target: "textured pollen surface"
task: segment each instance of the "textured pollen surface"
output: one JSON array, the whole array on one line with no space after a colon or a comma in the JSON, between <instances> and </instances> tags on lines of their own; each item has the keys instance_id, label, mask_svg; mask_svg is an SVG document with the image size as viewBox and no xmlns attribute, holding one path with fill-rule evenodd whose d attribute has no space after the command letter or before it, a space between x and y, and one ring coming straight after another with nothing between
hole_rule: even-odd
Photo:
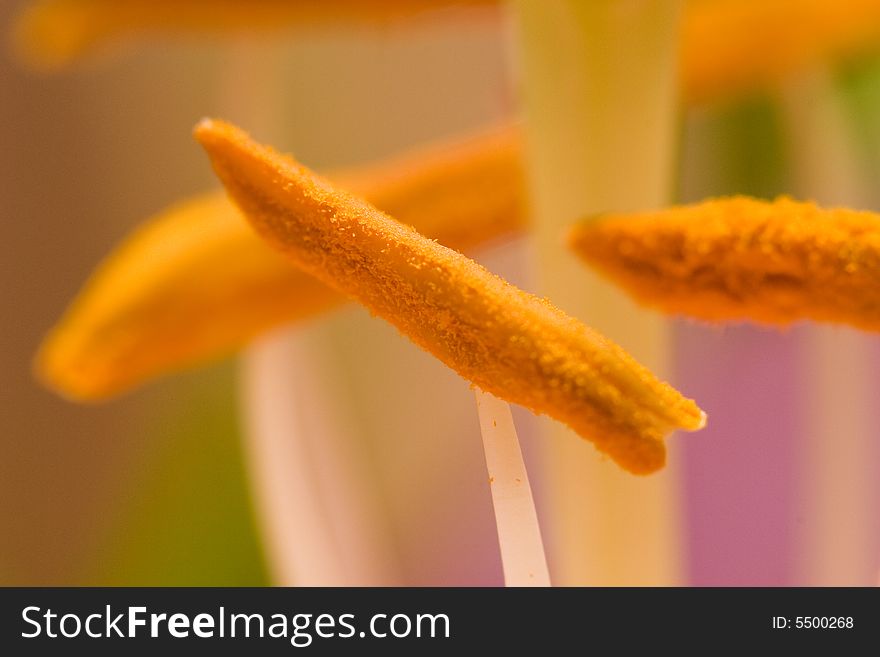
<instances>
[{"instance_id":1,"label":"textured pollen surface","mask_svg":"<svg viewBox=\"0 0 880 657\"><path fill-rule=\"evenodd\" d=\"M101 265L41 348L36 369L42 380L67 397L92 401L116 394L157 375L232 352L267 330L321 313L344 302L345 298L306 274L259 239L223 190L175 205L137 230ZM516 129L508 126L457 142L426 147L379 163L336 173L333 179L430 236L458 249L468 250L520 228L523 215Z\"/></svg>"},{"instance_id":2,"label":"textured pollen surface","mask_svg":"<svg viewBox=\"0 0 880 657\"><path fill-rule=\"evenodd\" d=\"M221 122L205 120L196 129L196 136L209 153L217 173L258 233L312 275L365 305L371 312L395 325L404 335L487 392L565 422L632 473L647 474L663 466L666 449L661 439L674 428L699 429L705 417L695 404L658 379L617 346L545 301L519 290L462 255L424 237L351 194L338 190L291 159L253 142L241 130Z\"/></svg>"},{"instance_id":3,"label":"textured pollen surface","mask_svg":"<svg viewBox=\"0 0 880 657\"><path fill-rule=\"evenodd\" d=\"M867 330L880 330L880 215L844 209L823 210L814 204L783 198L771 202L735 197L653 212L605 216L580 222L571 232L571 246L587 262L627 290L636 300L671 314L681 314L709 321L745 320L781 326L805 319L849 324Z\"/></svg>"}]
</instances>

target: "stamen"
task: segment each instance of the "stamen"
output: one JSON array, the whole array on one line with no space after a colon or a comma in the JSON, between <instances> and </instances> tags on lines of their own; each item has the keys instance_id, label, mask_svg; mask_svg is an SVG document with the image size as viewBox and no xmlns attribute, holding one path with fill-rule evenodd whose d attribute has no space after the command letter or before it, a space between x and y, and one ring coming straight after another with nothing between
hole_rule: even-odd
<instances>
[{"instance_id":1,"label":"stamen","mask_svg":"<svg viewBox=\"0 0 880 657\"><path fill-rule=\"evenodd\" d=\"M665 463L664 435L678 427L694 431L704 426L705 416L695 404L655 377L618 346L541 299L521 291L460 254L425 238L356 197L337 189L291 159L253 142L243 131L223 122L204 120L194 132L211 157L215 170L258 233L310 274L359 301L433 355L487 392L563 421L628 470L641 475L655 471Z\"/></svg>"},{"instance_id":2,"label":"stamen","mask_svg":"<svg viewBox=\"0 0 880 657\"><path fill-rule=\"evenodd\" d=\"M60 323L47 338L37 358L38 376L63 395L80 400L96 400L117 394L159 375L233 352L270 329L312 317L344 303L345 298L312 278L270 249L253 232L223 190L176 205L139 228L100 266ZM427 147L388 160L334 174L334 179L379 207L416 226L422 232L456 249L469 250L520 229L524 216L516 127L504 127L455 142Z\"/></svg>"},{"instance_id":3,"label":"stamen","mask_svg":"<svg viewBox=\"0 0 880 657\"><path fill-rule=\"evenodd\" d=\"M867 330L880 331L880 214L843 209L822 209L811 203L782 198L770 203L740 196L652 212L608 215L580 222L571 232L570 243L579 256L622 287L637 300L662 311L712 321L746 321L782 325L805 319L849 324Z\"/></svg>"},{"instance_id":4,"label":"stamen","mask_svg":"<svg viewBox=\"0 0 880 657\"><path fill-rule=\"evenodd\" d=\"M494 510L506 586L512 587L537 586L550 586L550 581L541 534L528 477L509 405L485 392L475 388L476 400Z\"/></svg>"}]
</instances>

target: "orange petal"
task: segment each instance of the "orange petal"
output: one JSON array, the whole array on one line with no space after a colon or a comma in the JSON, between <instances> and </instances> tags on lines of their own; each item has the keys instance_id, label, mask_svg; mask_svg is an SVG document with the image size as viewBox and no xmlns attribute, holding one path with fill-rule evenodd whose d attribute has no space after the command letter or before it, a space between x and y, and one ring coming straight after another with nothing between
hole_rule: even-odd
<instances>
[{"instance_id":1,"label":"orange petal","mask_svg":"<svg viewBox=\"0 0 880 657\"><path fill-rule=\"evenodd\" d=\"M859 54L880 45L880 0L688 0L684 14L681 70L684 97L690 104L728 98L775 85L794 72L830 60ZM145 37L184 33L205 34L277 32L295 25L380 23L424 14L434 17L444 14L430 11L461 6L491 8L502 3L494 0L174 0L37 0L21 14L15 25L15 40L24 59L41 68L57 68L109 44Z\"/></svg>"},{"instance_id":2,"label":"orange petal","mask_svg":"<svg viewBox=\"0 0 880 657\"><path fill-rule=\"evenodd\" d=\"M782 198L772 202L736 197L652 212L608 215L581 222L571 230L571 245L578 255L622 287L638 301L666 312L712 321L749 321L781 325L805 319L849 324L867 330L880 330L880 214L842 209L822 209L811 203Z\"/></svg>"},{"instance_id":3,"label":"orange petal","mask_svg":"<svg viewBox=\"0 0 880 657\"><path fill-rule=\"evenodd\" d=\"M232 352L259 334L283 324L310 317L344 302L344 298L297 269L261 242L222 191L176 205L150 221L128 238L99 268L42 347L37 360L38 377L67 397L92 401L124 391L152 377ZM508 127L455 143L435 146L334 176L344 185L452 247L467 250L521 228L524 217L515 130Z\"/></svg>"},{"instance_id":4,"label":"orange petal","mask_svg":"<svg viewBox=\"0 0 880 657\"><path fill-rule=\"evenodd\" d=\"M206 34L278 32L293 25L324 23L332 25L347 22L380 24L385 22L416 17L431 10L493 5L492 0L37 0L20 15L15 25L15 42L24 60L37 67L49 69L61 67L80 57L102 49L108 45L137 38L183 33Z\"/></svg>"},{"instance_id":5,"label":"orange petal","mask_svg":"<svg viewBox=\"0 0 880 657\"><path fill-rule=\"evenodd\" d=\"M803 69L843 57L857 55L880 46L880 0L690 0L685 13L682 42L682 73L685 97L692 103L728 98L763 88L772 88L789 75Z\"/></svg>"},{"instance_id":6,"label":"orange petal","mask_svg":"<svg viewBox=\"0 0 880 657\"><path fill-rule=\"evenodd\" d=\"M247 135L230 124L205 119L196 129L196 135L211 157L215 170L256 231L305 271L366 306L373 313L393 324L407 337L486 392L563 421L632 473L646 474L661 468L665 461L664 435L676 428L699 429L706 419L696 404L656 378L619 347L550 304L511 285L459 253L426 238L352 194L341 191L292 160L251 141Z\"/></svg>"}]
</instances>

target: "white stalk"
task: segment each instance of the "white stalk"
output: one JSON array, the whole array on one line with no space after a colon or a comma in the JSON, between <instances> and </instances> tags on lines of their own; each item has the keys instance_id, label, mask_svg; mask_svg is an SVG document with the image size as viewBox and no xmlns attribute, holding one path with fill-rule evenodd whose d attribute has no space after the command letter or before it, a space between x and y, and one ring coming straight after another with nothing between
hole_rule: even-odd
<instances>
[{"instance_id":1,"label":"white stalk","mask_svg":"<svg viewBox=\"0 0 880 657\"><path fill-rule=\"evenodd\" d=\"M639 310L620 293L592 275L564 248L563 233L572 222L597 212L656 207L668 203L672 192L677 119L676 101L677 47L681 3L677 0L515 0L527 119L527 141L540 291L566 311L596 327L661 375L668 369L668 324L655 314ZM601 458L588 443L560 425L544 423L544 479L548 482L551 558L554 579L558 584L665 585L680 583L681 555L676 439L672 439L670 465L661 474L636 479Z\"/></svg>"},{"instance_id":2,"label":"white stalk","mask_svg":"<svg viewBox=\"0 0 880 657\"><path fill-rule=\"evenodd\" d=\"M296 328L263 338L248 349L242 364L242 395L247 438L246 445L255 500L273 582L279 585L318 586L371 586L393 584L388 546L382 540L381 523L371 488L364 485L363 459L349 439L343 416L333 404L332 382L328 382L319 357L320 345L315 338Z\"/></svg>"},{"instance_id":3,"label":"white stalk","mask_svg":"<svg viewBox=\"0 0 880 657\"><path fill-rule=\"evenodd\" d=\"M863 586L873 584L878 567L873 528L876 523L876 422L874 376L868 364L874 362L872 337L848 328L812 325L803 332L803 354L805 375L801 404L805 426L799 469L799 527L796 582L800 585L827 586ZM869 200L855 146L840 98L827 71L818 71L788 82L780 97L789 133L790 159L794 167L793 191L800 197L811 199L827 206L867 207Z\"/></svg>"},{"instance_id":4,"label":"white stalk","mask_svg":"<svg viewBox=\"0 0 880 657\"><path fill-rule=\"evenodd\" d=\"M257 515L272 580L275 585L330 586L390 585L399 581L393 571L376 494L359 444L343 410L337 406L339 382L330 377L324 342L304 328L278 332L253 344L243 355L241 390L244 444ZM283 121L277 110L285 105L278 70L282 52L276 47L240 43L234 47L220 96L225 112L268 140L283 136Z\"/></svg>"},{"instance_id":5,"label":"white stalk","mask_svg":"<svg viewBox=\"0 0 880 657\"><path fill-rule=\"evenodd\" d=\"M549 586L550 581L542 539L529 480L509 405L487 393L475 388L476 400L494 510L506 587Z\"/></svg>"}]
</instances>

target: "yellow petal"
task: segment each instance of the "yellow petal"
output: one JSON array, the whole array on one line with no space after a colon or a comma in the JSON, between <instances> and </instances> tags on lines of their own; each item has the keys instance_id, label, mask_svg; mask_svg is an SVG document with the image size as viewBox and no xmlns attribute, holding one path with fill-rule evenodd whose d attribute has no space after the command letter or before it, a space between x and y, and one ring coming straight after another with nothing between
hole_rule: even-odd
<instances>
[{"instance_id":1,"label":"yellow petal","mask_svg":"<svg viewBox=\"0 0 880 657\"><path fill-rule=\"evenodd\" d=\"M345 300L296 268L258 240L222 191L172 207L136 231L98 269L60 323L50 334L37 357L37 376L65 396L82 400L95 400L119 393L152 377L231 352L266 330L319 313ZM342 184L415 225L424 232L455 248L469 249L519 228L524 217L515 130L509 127L455 143L435 146L337 175Z\"/></svg>"},{"instance_id":2,"label":"yellow petal","mask_svg":"<svg viewBox=\"0 0 880 657\"><path fill-rule=\"evenodd\" d=\"M729 97L762 88L771 88L789 75L802 69L839 58L858 54L880 46L880 0L690 0L685 16L682 46L684 96L693 103Z\"/></svg>"},{"instance_id":3,"label":"yellow petal","mask_svg":"<svg viewBox=\"0 0 880 657\"><path fill-rule=\"evenodd\" d=\"M571 232L571 246L586 261L629 292L638 301L668 313L715 321L745 320L780 325L806 319L849 324L867 330L880 330L880 214L842 209L820 209L813 204L781 198L771 203L738 196L653 212L609 215L579 223Z\"/></svg>"},{"instance_id":4,"label":"yellow petal","mask_svg":"<svg viewBox=\"0 0 880 657\"><path fill-rule=\"evenodd\" d=\"M653 472L665 463L664 435L676 428L699 429L706 419L696 404L659 380L616 345L545 301L514 287L461 254L424 237L350 193L338 189L292 160L256 143L234 126L206 119L196 128L196 135L209 154L217 174L259 235L307 272L366 306L371 312L397 327L405 336L488 393L565 422L626 469L639 475Z\"/></svg>"},{"instance_id":5,"label":"yellow petal","mask_svg":"<svg viewBox=\"0 0 880 657\"><path fill-rule=\"evenodd\" d=\"M479 6L496 4L488 0L38 0L25 10L15 24L15 39L19 52L26 61L40 68L57 68L110 44L137 38L183 33L199 34L265 32L276 32L292 25L323 23L336 24L344 22L377 23L413 17L428 11L459 6Z\"/></svg>"}]
</instances>

